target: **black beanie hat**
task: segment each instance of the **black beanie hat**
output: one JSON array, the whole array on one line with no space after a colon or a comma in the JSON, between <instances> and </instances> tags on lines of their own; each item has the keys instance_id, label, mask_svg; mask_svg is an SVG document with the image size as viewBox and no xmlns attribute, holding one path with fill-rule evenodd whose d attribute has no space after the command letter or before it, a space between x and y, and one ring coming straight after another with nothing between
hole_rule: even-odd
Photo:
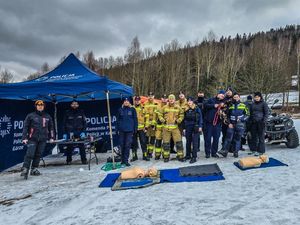
<instances>
[{"instance_id":1,"label":"black beanie hat","mask_svg":"<svg viewBox=\"0 0 300 225\"><path fill-rule=\"evenodd\" d=\"M260 92L254 92L254 97L257 96L261 97L262 99L262 93Z\"/></svg>"},{"instance_id":2,"label":"black beanie hat","mask_svg":"<svg viewBox=\"0 0 300 225\"><path fill-rule=\"evenodd\" d=\"M252 100L253 99L251 95L248 95L247 98L247 100Z\"/></svg>"}]
</instances>

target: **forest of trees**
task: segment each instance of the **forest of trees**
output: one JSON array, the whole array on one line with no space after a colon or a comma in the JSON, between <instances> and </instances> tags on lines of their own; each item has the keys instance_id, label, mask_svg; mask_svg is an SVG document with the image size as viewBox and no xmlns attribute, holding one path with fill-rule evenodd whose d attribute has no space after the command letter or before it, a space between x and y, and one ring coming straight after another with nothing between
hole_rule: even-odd
<instances>
[{"instance_id":1,"label":"forest of trees","mask_svg":"<svg viewBox=\"0 0 300 225\"><path fill-rule=\"evenodd\" d=\"M210 31L205 38L201 41L190 42L185 44L179 43L176 39L162 46L160 50L156 52L149 48L141 48L138 37L134 37L124 56L104 58L103 57L95 58L93 51L89 51L81 55L78 51L76 54L88 67L100 74L104 74L112 79L132 86L137 94L145 95L150 91L154 91L157 96L170 93L178 94L180 90L189 95L195 95L198 90L202 90L208 95L214 95L218 89L224 89L230 86L242 94L252 93L254 91L261 91L267 95L271 93L278 92L287 93L291 87L291 79L292 75L299 75L300 69L300 25L289 25L284 28L272 29L267 32L260 32L253 34L238 34L234 37L223 37L217 38L213 31ZM50 69L48 63L44 63L39 71L36 73L29 75L27 79L31 79L37 77L46 72ZM64 55L60 62L66 57Z\"/></svg>"}]
</instances>

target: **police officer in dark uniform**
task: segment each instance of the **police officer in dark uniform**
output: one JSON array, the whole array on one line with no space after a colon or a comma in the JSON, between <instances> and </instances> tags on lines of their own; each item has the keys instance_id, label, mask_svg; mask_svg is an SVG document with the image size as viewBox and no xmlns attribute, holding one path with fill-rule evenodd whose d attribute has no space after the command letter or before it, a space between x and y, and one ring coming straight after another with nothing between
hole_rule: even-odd
<instances>
[{"instance_id":1,"label":"police officer in dark uniform","mask_svg":"<svg viewBox=\"0 0 300 225\"><path fill-rule=\"evenodd\" d=\"M83 111L79 109L79 105L77 101L73 101L71 104L71 109L67 111L64 117L63 124L63 129L64 133L63 138L66 139L71 139L73 140L85 138L86 123L86 119L85 115ZM66 146L67 164L70 165L72 161L72 153L74 148L78 147L80 151L81 160L82 164L87 164L86 154L84 144L71 144L73 145L68 145Z\"/></svg>"},{"instance_id":2,"label":"police officer in dark uniform","mask_svg":"<svg viewBox=\"0 0 300 225\"><path fill-rule=\"evenodd\" d=\"M203 125L202 114L200 109L196 104L195 106L194 100L192 97L188 97L188 106L184 114L184 131L186 138L186 153L185 160L190 160L190 163L195 163L197 158L197 152L199 148L198 143L199 145L200 132L202 132L202 123ZM191 152L191 144L193 149Z\"/></svg>"},{"instance_id":3,"label":"police officer in dark uniform","mask_svg":"<svg viewBox=\"0 0 300 225\"><path fill-rule=\"evenodd\" d=\"M117 130L119 134L119 141L121 149L121 164L128 166L130 166L129 162L128 161L131 147L133 139L133 134L137 132L138 128L138 124L137 115L135 108L131 106L130 102L128 98L125 98L122 107L118 110L117 117Z\"/></svg>"},{"instance_id":4,"label":"police officer in dark uniform","mask_svg":"<svg viewBox=\"0 0 300 225\"><path fill-rule=\"evenodd\" d=\"M23 144L27 144L27 149L22 169L21 176L27 176L31 166L30 174L36 176L41 174L37 169L39 165L41 155L45 148L47 139L48 140L49 138L51 143L54 139L54 130L53 121L49 114L44 111L45 103L41 100L35 101L36 111L28 114L24 122L23 132L22 139Z\"/></svg>"}]
</instances>

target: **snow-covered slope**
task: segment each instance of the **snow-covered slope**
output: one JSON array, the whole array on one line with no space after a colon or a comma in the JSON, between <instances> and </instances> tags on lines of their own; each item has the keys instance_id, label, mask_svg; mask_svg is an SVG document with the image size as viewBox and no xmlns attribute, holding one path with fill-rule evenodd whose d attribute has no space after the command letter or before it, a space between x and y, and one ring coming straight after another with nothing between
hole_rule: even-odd
<instances>
[{"instance_id":1,"label":"snow-covered slope","mask_svg":"<svg viewBox=\"0 0 300 225\"><path fill-rule=\"evenodd\" d=\"M98 188L99 183L107 173L99 169L109 154L99 154L101 165L92 165L91 171L87 171L87 167L79 164L68 166L49 166L40 170L44 174L39 177L31 177L26 181L20 178L19 173L0 173L0 200L8 198L21 197L31 193L32 196L23 200L16 201L10 206L0 205L0 212L1 224L106 224L122 224L164 224L240 224L247 225L260 224L267 225L300 224L300 149L287 149L284 145L267 147L267 152L270 156L289 164L289 167L283 167L260 169L242 172L233 166L234 159L230 157L226 159L204 159L202 138L201 143L201 152L197 164L204 164L217 162L224 174L226 180L222 181L191 183L167 183L155 185L148 188L113 192L109 188L103 189ZM187 163L181 163L174 161L167 163L152 161L148 163L141 161L132 164L147 167L154 166L158 168L173 168L190 165ZM55 159L51 158L47 161L64 162L65 158ZM300 134L300 120L294 121ZM248 152L241 152L240 156L246 156Z\"/></svg>"}]
</instances>

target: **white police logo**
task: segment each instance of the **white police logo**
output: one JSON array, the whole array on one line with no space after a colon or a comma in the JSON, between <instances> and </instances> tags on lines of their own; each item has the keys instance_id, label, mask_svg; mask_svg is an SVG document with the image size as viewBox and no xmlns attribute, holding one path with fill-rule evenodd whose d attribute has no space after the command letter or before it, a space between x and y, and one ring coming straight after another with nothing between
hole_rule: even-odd
<instances>
[{"instance_id":1,"label":"white police logo","mask_svg":"<svg viewBox=\"0 0 300 225\"><path fill-rule=\"evenodd\" d=\"M36 79L35 81L40 82L42 82L47 80L50 78L47 76L43 76L41 77Z\"/></svg>"},{"instance_id":2,"label":"white police logo","mask_svg":"<svg viewBox=\"0 0 300 225\"><path fill-rule=\"evenodd\" d=\"M79 79L83 77L83 75L77 75L73 73L69 73L71 74L62 74L50 76L43 76L34 80L34 81L39 82L49 82L60 81L71 80L75 80Z\"/></svg>"},{"instance_id":3,"label":"white police logo","mask_svg":"<svg viewBox=\"0 0 300 225\"><path fill-rule=\"evenodd\" d=\"M11 121L11 117L7 117L5 114L4 116L0 117L0 135L3 139L6 135L10 134L12 126Z\"/></svg>"}]
</instances>

